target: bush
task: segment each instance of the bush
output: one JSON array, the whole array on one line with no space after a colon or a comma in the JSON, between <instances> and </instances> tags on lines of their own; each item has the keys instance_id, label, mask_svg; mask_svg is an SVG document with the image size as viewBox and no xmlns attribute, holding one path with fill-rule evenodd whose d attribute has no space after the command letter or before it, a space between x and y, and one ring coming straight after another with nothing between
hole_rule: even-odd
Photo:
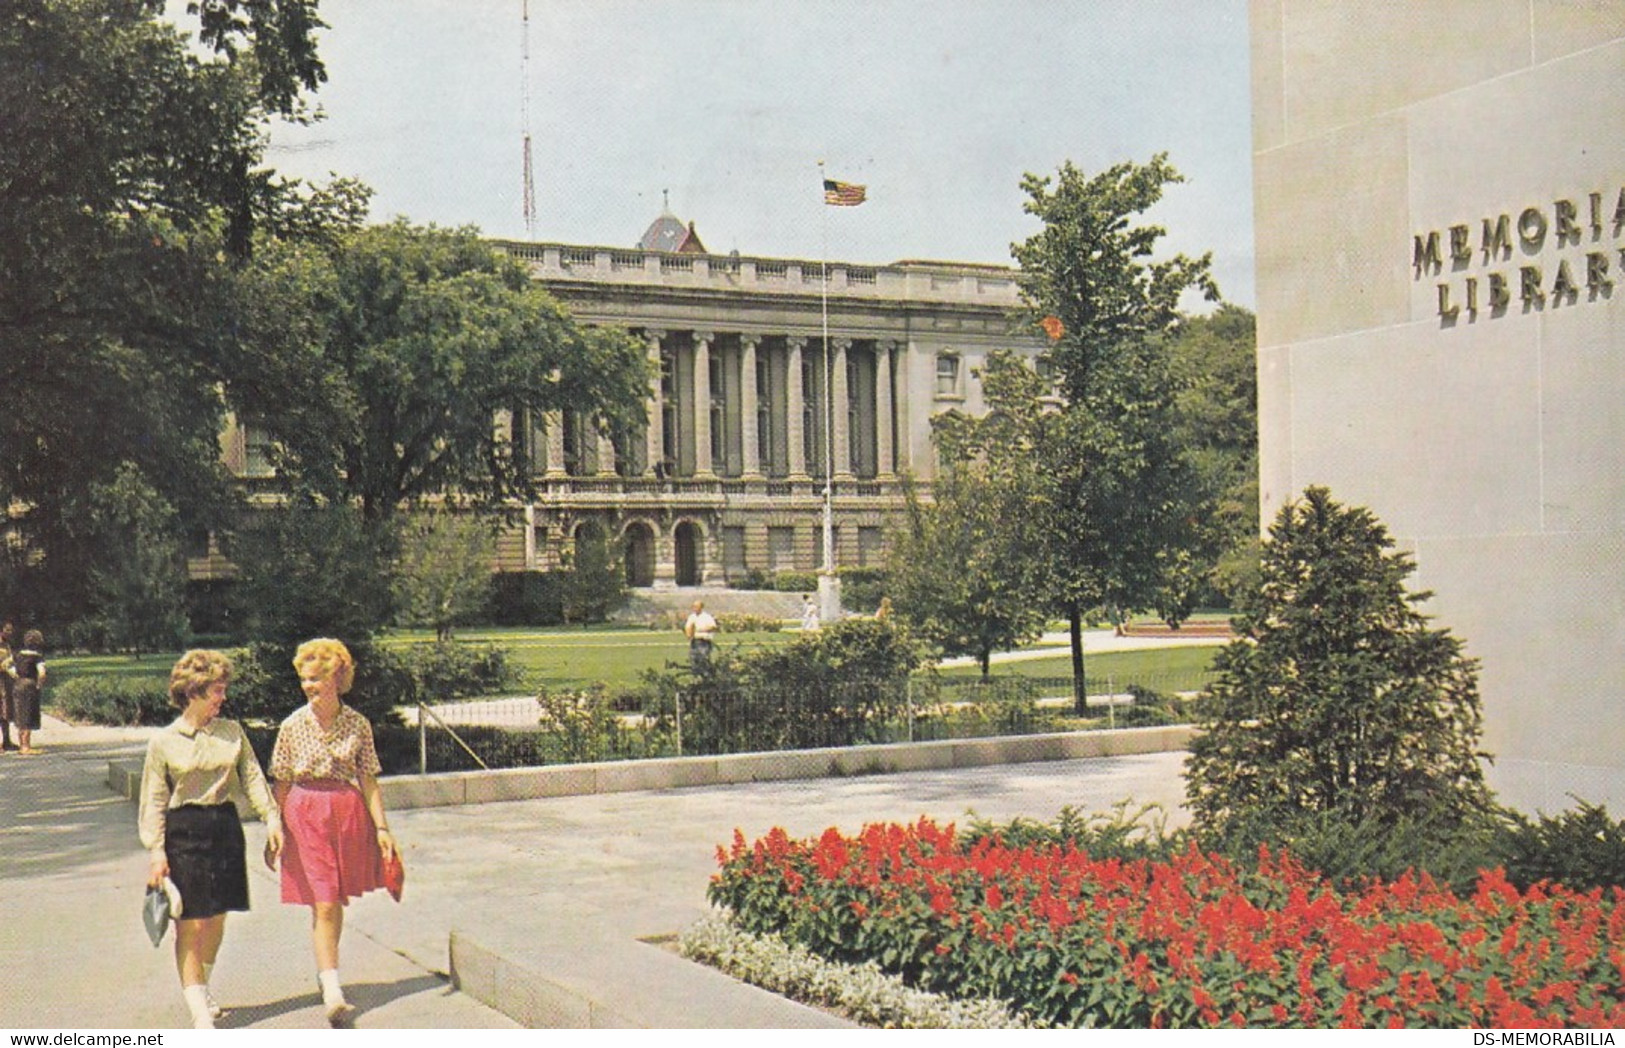
<instances>
[{"instance_id":1,"label":"bush","mask_svg":"<svg viewBox=\"0 0 1625 1048\"><path fill-rule=\"evenodd\" d=\"M838 570L842 588L842 605L849 610L863 614L873 614L888 591L889 574L883 568L844 568Z\"/></svg>"},{"instance_id":2,"label":"bush","mask_svg":"<svg viewBox=\"0 0 1625 1048\"><path fill-rule=\"evenodd\" d=\"M506 650L489 643L436 642L431 644L413 644L390 650L390 654L412 681L413 700L431 704L496 694L519 685L520 673L510 662Z\"/></svg>"},{"instance_id":3,"label":"bush","mask_svg":"<svg viewBox=\"0 0 1625 1048\"><path fill-rule=\"evenodd\" d=\"M1279 512L1262 551L1260 587L1240 601L1235 640L1215 660L1216 677L1201 700L1198 728L1187 764L1187 800L1199 828L1225 836L1231 823L1267 816L1295 827L1333 814L1349 828L1398 826L1422 808L1444 821L1467 822L1493 805L1480 762L1481 713L1476 664L1447 630L1430 629L1415 607L1430 595L1404 589L1415 567L1369 510L1337 504L1324 488L1313 487Z\"/></svg>"},{"instance_id":4,"label":"bush","mask_svg":"<svg viewBox=\"0 0 1625 1048\"><path fill-rule=\"evenodd\" d=\"M121 677L87 676L70 679L48 692L51 704L70 720L111 726L164 725L173 721L178 712L168 703L168 677L142 679Z\"/></svg>"},{"instance_id":5,"label":"bush","mask_svg":"<svg viewBox=\"0 0 1625 1048\"><path fill-rule=\"evenodd\" d=\"M1579 806L1556 816L1542 816L1535 821L1521 815L1513 816L1498 842L1510 881L1524 889L1542 880L1552 881L1577 890L1600 888L1625 887L1625 822L1612 821L1605 807L1574 798Z\"/></svg>"},{"instance_id":6,"label":"bush","mask_svg":"<svg viewBox=\"0 0 1625 1048\"><path fill-rule=\"evenodd\" d=\"M809 593L818 591L818 575L814 572L781 571L774 574L771 588L780 592L790 592Z\"/></svg>"},{"instance_id":7,"label":"bush","mask_svg":"<svg viewBox=\"0 0 1625 1048\"><path fill-rule=\"evenodd\" d=\"M728 613L716 616L719 631L725 633L770 632L780 632L782 628L781 620L764 616L742 613Z\"/></svg>"},{"instance_id":8,"label":"bush","mask_svg":"<svg viewBox=\"0 0 1625 1048\"><path fill-rule=\"evenodd\" d=\"M772 580L761 568L750 568L741 577L731 580L729 584L732 589L748 591L773 590Z\"/></svg>"},{"instance_id":9,"label":"bush","mask_svg":"<svg viewBox=\"0 0 1625 1048\"><path fill-rule=\"evenodd\" d=\"M498 573L494 576L491 597L491 616L494 624L502 626L552 626L564 623L564 590L561 573L553 572L523 571Z\"/></svg>"}]
</instances>

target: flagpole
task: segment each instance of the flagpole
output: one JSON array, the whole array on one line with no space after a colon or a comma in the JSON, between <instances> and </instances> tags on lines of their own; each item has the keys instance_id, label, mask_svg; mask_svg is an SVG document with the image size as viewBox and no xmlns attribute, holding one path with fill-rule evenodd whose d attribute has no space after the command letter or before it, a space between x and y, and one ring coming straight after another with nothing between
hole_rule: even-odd
<instances>
[{"instance_id":1,"label":"flagpole","mask_svg":"<svg viewBox=\"0 0 1625 1048\"><path fill-rule=\"evenodd\" d=\"M833 382L829 332L828 303L828 246L827 203L821 203L821 314L825 380L823 394L825 405L826 450L822 521L823 564L819 582L821 620L834 621L840 614L840 596L834 561L833 504L834 448L833 433ZM824 187L824 160L818 161L820 193Z\"/></svg>"}]
</instances>

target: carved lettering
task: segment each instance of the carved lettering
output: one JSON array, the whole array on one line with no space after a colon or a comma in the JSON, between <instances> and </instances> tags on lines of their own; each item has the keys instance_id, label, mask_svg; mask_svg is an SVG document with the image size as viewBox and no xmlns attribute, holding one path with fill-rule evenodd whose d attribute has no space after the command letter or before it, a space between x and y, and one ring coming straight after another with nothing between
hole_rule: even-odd
<instances>
[{"instance_id":1,"label":"carved lettering","mask_svg":"<svg viewBox=\"0 0 1625 1048\"><path fill-rule=\"evenodd\" d=\"M1498 217L1493 228L1489 218L1482 219L1482 247L1485 263L1509 257L1511 252L1510 218L1505 213Z\"/></svg>"},{"instance_id":2,"label":"carved lettering","mask_svg":"<svg viewBox=\"0 0 1625 1048\"><path fill-rule=\"evenodd\" d=\"M1582 240L1581 230L1576 223L1577 211L1575 204L1568 200L1559 200L1554 203L1556 219L1556 237L1559 247L1571 242L1578 243Z\"/></svg>"},{"instance_id":3,"label":"carved lettering","mask_svg":"<svg viewBox=\"0 0 1625 1048\"><path fill-rule=\"evenodd\" d=\"M1466 286L1467 299L1466 308L1470 314L1476 314L1478 310L1478 280L1474 277L1468 277L1465 282Z\"/></svg>"},{"instance_id":4,"label":"carved lettering","mask_svg":"<svg viewBox=\"0 0 1625 1048\"><path fill-rule=\"evenodd\" d=\"M1438 313L1442 318L1453 319L1459 312L1459 308L1451 304L1450 297L1450 288L1448 283L1441 283L1437 285L1438 303Z\"/></svg>"},{"instance_id":5,"label":"carved lettering","mask_svg":"<svg viewBox=\"0 0 1625 1048\"><path fill-rule=\"evenodd\" d=\"M1432 230L1425 239L1419 235L1414 237L1413 254L1413 265L1419 273L1424 271L1435 272L1442 267L1439 234Z\"/></svg>"},{"instance_id":6,"label":"carved lettering","mask_svg":"<svg viewBox=\"0 0 1625 1048\"><path fill-rule=\"evenodd\" d=\"M1560 301L1573 299L1577 293L1577 288L1573 280L1568 260L1560 260L1557 276L1552 287L1552 296Z\"/></svg>"},{"instance_id":7,"label":"carved lettering","mask_svg":"<svg viewBox=\"0 0 1625 1048\"><path fill-rule=\"evenodd\" d=\"M1589 252L1587 256L1587 289L1593 293L1610 291L1613 283L1608 277L1609 264L1607 256L1601 252Z\"/></svg>"},{"instance_id":8,"label":"carved lettering","mask_svg":"<svg viewBox=\"0 0 1625 1048\"><path fill-rule=\"evenodd\" d=\"M1492 310L1504 310L1510 302L1510 293L1505 275L1501 273L1490 273L1489 278L1489 305Z\"/></svg>"},{"instance_id":9,"label":"carved lettering","mask_svg":"<svg viewBox=\"0 0 1625 1048\"><path fill-rule=\"evenodd\" d=\"M1589 194L1590 214L1590 227L1594 237L1600 237L1602 232L1601 210L1602 196L1601 192L1593 192Z\"/></svg>"},{"instance_id":10,"label":"carved lettering","mask_svg":"<svg viewBox=\"0 0 1625 1048\"><path fill-rule=\"evenodd\" d=\"M1520 238L1527 250L1538 251L1543 244L1548 230L1548 222L1543 212L1539 208L1529 207L1520 214L1518 221L1518 230Z\"/></svg>"},{"instance_id":11,"label":"carved lettering","mask_svg":"<svg viewBox=\"0 0 1625 1048\"><path fill-rule=\"evenodd\" d=\"M1619 235L1622 228L1625 228L1625 187L1621 187L1613 218L1613 232L1615 236Z\"/></svg>"},{"instance_id":12,"label":"carved lettering","mask_svg":"<svg viewBox=\"0 0 1625 1048\"><path fill-rule=\"evenodd\" d=\"M1451 257L1454 262L1463 263L1471 261L1472 251L1470 243L1470 228L1464 224L1450 226L1449 230Z\"/></svg>"},{"instance_id":13,"label":"carved lettering","mask_svg":"<svg viewBox=\"0 0 1625 1048\"><path fill-rule=\"evenodd\" d=\"M1538 306L1544 302L1544 293L1541 287L1541 269L1536 266L1522 266L1520 270L1520 299L1527 306L1534 305Z\"/></svg>"}]
</instances>

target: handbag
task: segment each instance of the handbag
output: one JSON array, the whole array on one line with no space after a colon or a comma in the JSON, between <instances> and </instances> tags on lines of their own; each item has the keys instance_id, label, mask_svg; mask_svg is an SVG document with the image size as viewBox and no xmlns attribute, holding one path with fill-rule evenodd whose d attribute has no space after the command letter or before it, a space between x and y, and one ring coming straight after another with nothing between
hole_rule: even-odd
<instances>
[{"instance_id":1,"label":"handbag","mask_svg":"<svg viewBox=\"0 0 1625 1048\"><path fill-rule=\"evenodd\" d=\"M405 876L404 867L398 848L382 858L382 869L384 886L395 901L400 903L403 893Z\"/></svg>"},{"instance_id":2,"label":"handbag","mask_svg":"<svg viewBox=\"0 0 1625 1048\"><path fill-rule=\"evenodd\" d=\"M160 944L171 920L171 906L169 897L163 887L154 885L147 888L142 908L143 922L150 940L155 948Z\"/></svg>"}]
</instances>

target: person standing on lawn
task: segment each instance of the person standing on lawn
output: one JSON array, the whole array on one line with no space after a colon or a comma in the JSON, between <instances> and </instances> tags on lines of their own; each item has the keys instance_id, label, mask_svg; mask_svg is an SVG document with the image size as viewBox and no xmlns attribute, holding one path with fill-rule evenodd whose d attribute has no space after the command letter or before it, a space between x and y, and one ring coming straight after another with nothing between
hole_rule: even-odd
<instances>
[{"instance_id":1,"label":"person standing on lawn","mask_svg":"<svg viewBox=\"0 0 1625 1048\"><path fill-rule=\"evenodd\" d=\"M0 627L0 752L15 751L18 747L13 743L11 735L13 682L10 673L16 634L16 625L10 621L5 621Z\"/></svg>"}]
</instances>

